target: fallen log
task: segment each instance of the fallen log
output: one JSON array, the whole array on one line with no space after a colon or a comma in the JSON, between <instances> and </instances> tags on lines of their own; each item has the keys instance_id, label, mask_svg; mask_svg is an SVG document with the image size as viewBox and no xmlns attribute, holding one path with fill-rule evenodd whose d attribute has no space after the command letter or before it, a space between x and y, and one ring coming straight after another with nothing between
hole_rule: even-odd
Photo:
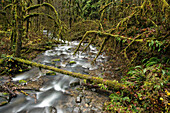
<instances>
[{"instance_id":1,"label":"fallen log","mask_svg":"<svg viewBox=\"0 0 170 113\"><path fill-rule=\"evenodd\" d=\"M1 59L0 60L0 65L4 63L2 62L5 60Z\"/></svg>"},{"instance_id":2,"label":"fallen log","mask_svg":"<svg viewBox=\"0 0 170 113\"><path fill-rule=\"evenodd\" d=\"M29 65L42 68L50 70L63 74L78 78L83 79L85 79L91 82L98 84L102 84L106 85L108 89L119 90L125 90L123 91L128 92L127 87L127 86L123 84L118 82L118 81L115 80L111 81L113 80L108 80L98 77L94 77L89 75L77 73L64 70L56 68L57 67L49 66L45 65L34 62L27 60L26 60L19 58L13 57L9 57L12 58L13 58L13 60Z\"/></svg>"}]
</instances>

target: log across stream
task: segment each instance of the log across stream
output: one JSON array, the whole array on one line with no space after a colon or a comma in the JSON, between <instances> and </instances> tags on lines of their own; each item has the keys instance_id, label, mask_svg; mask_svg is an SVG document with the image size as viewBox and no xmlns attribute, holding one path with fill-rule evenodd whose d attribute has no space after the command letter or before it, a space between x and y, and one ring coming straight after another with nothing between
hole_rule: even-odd
<instances>
[{"instance_id":1,"label":"log across stream","mask_svg":"<svg viewBox=\"0 0 170 113\"><path fill-rule=\"evenodd\" d=\"M122 89L126 90L124 85L117 82L118 81L105 80L100 77L94 77L89 75L89 70L98 70L102 63L106 62L106 57L102 55L97 59L97 63L94 65L91 64L90 59L93 60L97 52L95 47L91 46L87 53L78 54L74 56L72 55L75 47L78 45L78 42L69 42L71 43L61 44L52 50L48 50L44 53L38 56L32 61L30 61L18 58L12 58L15 60L22 63L30 65L34 67L30 71L20 74L13 78L13 82L18 83L18 81L23 80L28 81L29 87L36 87L30 85L35 84L36 86L36 81L40 83L38 85L40 89L39 91L29 90L25 90L30 96L23 95L25 94L20 94L15 98L8 104L2 107L0 107L0 111L4 113L16 113L16 112L20 113L24 112L31 113L59 113L80 112L88 110L96 112L101 112L103 108L99 108L96 106L102 106L103 102L96 102L100 100L103 101L104 96L95 96L99 94L92 92L86 92L86 97L81 91L76 93L76 98L72 97L68 90L73 89L75 90L76 86L71 84L79 84L80 81L78 78L87 80L97 84L103 84L108 86L108 88L116 90ZM50 75L47 70L55 71ZM43 71L40 71L39 68L43 68ZM97 103L101 103L101 105L96 105ZM79 90L82 87L79 85ZM99 75L103 72L99 72ZM40 82L41 80L41 85Z\"/></svg>"}]
</instances>

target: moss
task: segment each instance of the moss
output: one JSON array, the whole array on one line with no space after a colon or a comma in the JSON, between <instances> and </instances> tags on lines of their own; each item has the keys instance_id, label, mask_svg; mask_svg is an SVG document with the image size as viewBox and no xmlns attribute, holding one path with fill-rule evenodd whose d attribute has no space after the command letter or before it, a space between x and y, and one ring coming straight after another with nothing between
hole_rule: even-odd
<instances>
[{"instance_id":1,"label":"moss","mask_svg":"<svg viewBox=\"0 0 170 113\"><path fill-rule=\"evenodd\" d=\"M61 68L61 66L59 65L54 65L56 66L54 67Z\"/></svg>"},{"instance_id":2,"label":"moss","mask_svg":"<svg viewBox=\"0 0 170 113\"><path fill-rule=\"evenodd\" d=\"M4 105L8 103L7 101L4 101L0 103L0 106Z\"/></svg>"},{"instance_id":3,"label":"moss","mask_svg":"<svg viewBox=\"0 0 170 113\"><path fill-rule=\"evenodd\" d=\"M61 61L60 59L52 59L52 62L56 62Z\"/></svg>"},{"instance_id":4,"label":"moss","mask_svg":"<svg viewBox=\"0 0 170 113\"><path fill-rule=\"evenodd\" d=\"M3 96L6 96L10 94L5 92L4 91Z\"/></svg>"},{"instance_id":5,"label":"moss","mask_svg":"<svg viewBox=\"0 0 170 113\"><path fill-rule=\"evenodd\" d=\"M55 64L55 62L50 63L53 64Z\"/></svg>"},{"instance_id":6,"label":"moss","mask_svg":"<svg viewBox=\"0 0 170 113\"><path fill-rule=\"evenodd\" d=\"M76 64L76 62L74 61L70 61L69 64Z\"/></svg>"},{"instance_id":7,"label":"moss","mask_svg":"<svg viewBox=\"0 0 170 113\"><path fill-rule=\"evenodd\" d=\"M4 63L2 62L5 60L1 59L0 60L0 65Z\"/></svg>"},{"instance_id":8,"label":"moss","mask_svg":"<svg viewBox=\"0 0 170 113\"><path fill-rule=\"evenodd\" d=\"M50 71L45 74L47 75L56 75L56 72L52 71Z\"/></svg>"},{"instance_id":9,"label":"moss","mask_svg":"<svg viewBox=\"0 0 170 113\"><path fill-rule=\"evenodd\" d=\"M27 81L25 80L19 80L20 85L22 83L27 83Z\"/></svg>"},{"instance_id":10,"label":"moss","mask_svg":"<svg viewBox=\"0 0 170 113\"><path fill-rule=\"evenodd\" d=\"M128 93L127 86L126 86L123 84L122 84L115 80L114 81L103 79L104 78L95 77L88 75L78 73L72 72L65 70L59 69L55 67L45 65L36 63L37 62L33 62L26 60L18 58L14 58L14 60L30 65L43 68L46 69L53 70L47 73L50 75L55 73L56 76L56 73L54 72L62 73L60 74L65 74L70 76L82 79L85 79L98 84L102 84L107 85L109 89L110 89L121 90L119 89L123 90Z\"/></svg>"}]
</instances>

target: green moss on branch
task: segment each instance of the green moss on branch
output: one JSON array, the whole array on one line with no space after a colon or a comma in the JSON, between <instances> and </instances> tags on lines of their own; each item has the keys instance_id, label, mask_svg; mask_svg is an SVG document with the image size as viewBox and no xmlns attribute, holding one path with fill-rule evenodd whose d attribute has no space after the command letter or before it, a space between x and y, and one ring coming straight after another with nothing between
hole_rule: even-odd
<instances>
[{"instance_id":1,"label":"green moss on branch","mask_svg":"<svg viewBox=\"0 0 170 113\"><path fill-rule=\"evenodd\" d=\"M103 79L104 78L95 77L88 75L77 73L64 70L56 68L56 67L49 66L41 64L39 64L35 62L33 62L19 58L14 57L13 59L19 62L29 65L37 67L41 67L42 68L47 69L63 74L78 78L83 79L85 79L98 84L101 83L108 86L108 88L116 90L125 90L123 91L128 92L127 90L127 86L126 86L123 84L122 84L115 80L114 81Z\"/></svg>"}]
</instances>

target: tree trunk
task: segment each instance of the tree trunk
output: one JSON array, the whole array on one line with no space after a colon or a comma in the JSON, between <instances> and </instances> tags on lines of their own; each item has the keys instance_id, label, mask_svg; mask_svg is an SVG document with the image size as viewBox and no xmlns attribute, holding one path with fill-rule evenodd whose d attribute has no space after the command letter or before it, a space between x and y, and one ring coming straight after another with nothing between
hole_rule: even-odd
<instances>
[{"instance_id":1,"label":"tree trunk","mask_svg":"<svg viewBox=\"0 0 170 113\"><path fill-rule=\"evenodd\" d=\"M22 9L22 5L21 2L18 2L16 11L18 12L16 12L18 17L16 19L17 31L16 44L16 48L15 55L16 57L20 57L21 55L22 42L23 30L23 16L22 12L23 13Z\"/></svg>"},{"instance_id":2,"label":"tree trunk","mask_svg":"<svg viewBox=\"0 0 170 113\"><path fill-rule=\"evenodd\" d=\"M26 39L28 39L28 35L29 29L30 19L28 17L26 24ZM29 7L31 3L29 2L28 1L27 7ZM27 13L29 16L29 11Z\"/></svg>"},{"instance_id":3,"label":"tree trunk","mask_svg":"<svg viewBox=\"0 0 170 113\"><path fill-rule=\"evenodd\" d=\"M108 90L109 89L112 89L117 91L118 90L123 90L128 93L127 86L123 84L118 82L119 81L113 80L114 81L104 79L99 77L95 77L88 75L77 73L64 70L56 68L56 67L49 66L41 64L39 64L35 62L33 62L19 58L15 58L17 57L13 58L15 60L19 62L21 62L25 64L30 65L37 67L41 67L42 68L47 69L63 74L78 78L83 79L89 80L91 82L98 84L102 84L107 85Z\"/></svg>"}]
</instances>

